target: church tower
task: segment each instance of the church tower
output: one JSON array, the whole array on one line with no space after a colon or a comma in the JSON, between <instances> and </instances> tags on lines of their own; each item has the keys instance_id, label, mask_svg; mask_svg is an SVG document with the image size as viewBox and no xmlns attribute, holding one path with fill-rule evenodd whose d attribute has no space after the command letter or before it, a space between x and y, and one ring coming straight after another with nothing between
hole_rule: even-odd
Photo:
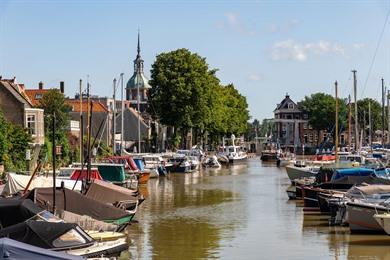
<instances>
[{"instance_id":1,"label":"church tower","mask_svg":"<svg viewBox=\"0 0 390 260\"><path fill-rule=\"evenodd\" d=\"M130 101L132 107L138 110L138 106L140 111L140 112L144 112L147 108L148 104L148 92L151 87L148 82L149 81L145 76L143 72L144 61L141 57L140 52L140 35L138 31L137 55L136 58L133 62L134 62L134 72L132 76L127 83L126 88L126 99Z\"/></svg>"}]
</instances>

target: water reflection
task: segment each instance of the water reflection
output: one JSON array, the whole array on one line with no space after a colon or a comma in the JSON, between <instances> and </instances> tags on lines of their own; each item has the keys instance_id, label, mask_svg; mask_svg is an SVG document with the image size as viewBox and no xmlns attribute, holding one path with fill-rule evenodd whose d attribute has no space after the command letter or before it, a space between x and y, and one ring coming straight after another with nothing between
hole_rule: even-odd
<instances>
[{"instance_id":1,"label":"water reflection","mask_svg":"<svg viewBox=\"0 0 390 260\"><path fill-rule=\"evenodd\" d=\"M218 251L222 237L227 238L231 237L236 226L242 226L241 221L235 218L245 212L246 202L237 207L234 202L240 198L239 194L223 185L219 187L224 177L231 178L233 173L242 175L245 171L246 165L236 167L226 168L218 170L208 170L190 174L170 174L167 178L150 179L147 188L143 187L140 191L147 199L141 207L137 218L139 222L129 227L128 231L133 242L130 249L132 258L177 259L193 259L218 257ZM241 214L236 214L238 209ZM217 175L219 179L213 178Z\"/></svg>"},{"instance_id":2,"label":"water reflection","mask_svg":"<svg viewBox=\"0 0 390 260\"><path fill-rule=\"evenodd\" d=\"M220 228L215 225L209 224L207 220L202 221L184 217L176 217L162 220L152 223L149 230L150 238L150 243L152 250L152 257L158 259L171 259L173 255L177 259L203 259L217 257L217 250L219 246L220 234Z\"/></svg>"},{"instance_id":3,"label":"water reflection","mask_svg":"<svg viewBox=\"0 0 390 260\"><path fill-rule=\"evenodd\" d=\"M138 223L131 225L128 230L131 244L129 257L136 259L205 259L211 258L234 259L390 259L390 237L383 235L350 235L348 227L332 227L328 225L328 217L317 214L303 214L302 202L289 201L285 191L289 183L284 169L275 167L274 164L261 164L260 159L252 159L246 164L223 167L218 170L212 169L190 174L171 174L166 178L151 179L147 186L140 191L147 198L137 214Z\"/></svg>"}]
</instances>

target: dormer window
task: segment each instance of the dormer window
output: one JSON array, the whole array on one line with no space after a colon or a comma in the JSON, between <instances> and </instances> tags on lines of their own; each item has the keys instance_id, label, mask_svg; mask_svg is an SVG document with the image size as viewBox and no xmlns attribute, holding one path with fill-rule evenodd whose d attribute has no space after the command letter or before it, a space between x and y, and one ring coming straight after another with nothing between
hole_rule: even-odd
<instances>
[{"instance_id":1,"label":"dormer window","mask_svg":"<svg viewBox=\"0 0 390 260\"><path fill-rule=\"evenodd\" d=\"M42 98L42 94L38 93L40 94L36 94L35 97L35 99L41 99Z\"/></svg>"},{"instance_id":2,"label":"dormer window","mask_svg":"<svg viewBox=\"0 0 390 260\"><path fill-rule=\"evenodd\" d=\"M294 108L294 104L292 103L288 103L288 109L293 109Z\"/></svg>"}]
</instances>

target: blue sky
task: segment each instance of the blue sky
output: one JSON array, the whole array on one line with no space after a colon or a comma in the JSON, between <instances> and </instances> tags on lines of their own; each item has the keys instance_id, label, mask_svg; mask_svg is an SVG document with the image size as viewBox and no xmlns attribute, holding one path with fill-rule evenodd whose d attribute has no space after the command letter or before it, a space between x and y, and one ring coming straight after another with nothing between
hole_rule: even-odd
<instances>
[{"instance_id":1,"label":"blue sky","mask_svg":"<svg viewBox=\"0 0 390 260\"><path fill-rule=\"evenodd\" d=\"M352 68L358 71L358 96L380 98L380 78L384 77L387 86L390 81L390 21L387 22L370 74L370 68L384 23L390 9L390 1L295 1L291 0L277 1L211 1L202 0L181 1L177 0L151 1L107 1L70 0L54 1L14 1L0 0L0 74L7 78L15 76L20 83L25 83L28 88L35 88L41 80L49 87L57 86L61 80L65 81L65 94L72 96L78 91L78 82L81 77L84 81L89 74L93 94L112 96L112 79L124 71L126 81L133 72L133 60L136 54L137 29L141 29L141 54L145 62L146 76L157 54L180 48L186 48L205 57L211 68L219 68L218 75L223 84L234 83L241 93L247 97L251 116L260 119L273 116L272 111L287 91L296 102L309 94L320 91L333 94L333 84L335 80L339 81L341 95L345 97L352 91Z\"/></svg>"}]
</instances>

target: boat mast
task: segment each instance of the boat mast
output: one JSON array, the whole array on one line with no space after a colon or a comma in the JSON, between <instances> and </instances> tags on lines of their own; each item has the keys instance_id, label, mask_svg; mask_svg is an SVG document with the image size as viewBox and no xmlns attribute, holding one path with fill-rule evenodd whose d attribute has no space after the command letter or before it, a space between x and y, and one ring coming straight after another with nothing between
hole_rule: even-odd
<instances>
[{"instance_id":1,"label":"boat mast","mask_svg":"<svg viewBox=\"0 0 390 260\"><path fill-rule=\"evenodd\" d=\"M387 129L388 131L387 140L387 144L390 144L390 105L389 107L390 99L389 101L390 95L390 90L387 90L387 98L386 96L387 102L387 115L388 123L387 121L388 125Z\"/></svg>"},{"instance_id":2,"label":"boat mast","mask_svg":"<svg viewBox=\"0 0 390 260\"><path fill-rule=\"evenodd\" d=\"M370 100L368 106L369 104L369 145L371 149L372 146L372 128L371 123L372 125L371 112L371 102Z\"/></svg>"},{"instance_id":3,"label":"boat mast","mask_svg":"<svg viewBox=\"0 0 390 260\"><path fill-rule=\"evenodd\" d=\"M121 157L123 154L123 149L124 131L124 95L123 91L124 91L123 81L123 77L124 73L122 73L120 74L121 84L121 136L120 153Z\"/></svg>"},{"instance_id":4,"label":"boat mast","mask_svg":"<svg viewBox=\"0 0 390 260\"><path fill-rule=\"evenodd\" d=\"M112 114L113 119L112 138L113 155L115 156L116 152L115 133L116 135L116 94L115 96L116 88L116 78L114 78L113 83L113 109L112 107L113 116Z\"/></svg>"},{"instance_id":5,"label":"boat mast","mask_svg":"<svg viewBox=\"0 0 390 260\"><path fill-rule=\"evenodd\" d=\"M88 184L90 182L91 172L91 146L90 148L91 142L91 130L92 108L92 102L90 98L90 85L88 81L87 86L87 109L88 113L87 120L88 124L87 139L87 179Z\"/></svg>"},{"instance_id":6,"label":"boat mast","mask_svg":"<svg viewBox=\"0 0 390 260\"><path fill-rule=\"evenodd\" d=\"M339 144L338 135L338 114L339 110L338 105L338 84L336 80L335 83L335 101L336 105L335 120L335 158L336 164L338 161L338 148Z\"/></svg>"},{"instance_id":7,"label":"boat mast","mask_svg":"<svg viewBox=\"0 0 390 260\"><path fill-rule=\"evenodd\" d=\"M351 124L351 97L349 94L348 99L348 142L349 148L348 146L348 151L351 151L351 141L352 137Z\"/></svg>"},{"instance_id":8,"label":"boat mast","mask_svg":"<svg viewBox=\"0 0 390 260\"><path fill-rule=\"evenodd\" d=\"M381 81L382 87L382 146L384 149L385 139L384 141L385 131L385 99L384 95L385 96L384 80L382 77Z\"/></svg>"},{"instance_id":9,"label":"boat mast","mask_svg":"<svg viewBox=\"0 0 390 260\"><path fill-rule=\"evenodd\" d=\"M83 114L82 103L83 98L82 95L82 79L80 79L79 84L79 95L80 113L80 120L79 124L80 131L79 144L80 148L79 149L79 153L80 163L83 163L83 117L82 112Z\"/></svg>"},{"instance_id":10,"label":"boat mast","mask_svg":"<svg viewBox=\"0 0 390 260\"><path fill-rule=\"evenodd\" d=\"M137 87L137 101L138 119L138 153L141 153L141 145L140 120L140 95L139 77L141 77L141 64L139 63L140 53L140 33L138 28L138 33L137 52L137 69L136 73L138 74L136 78L137 79L136 83Z\"/></svg>"},{"instance_id":11,"label":"boat mast","mask_svg":"<svg viewBox=\"0 0 390 260\"><path fill-rule=\"evenodd\" d=\"M354 106L355 110L354 113L355 119L354 117L355 125L355 151L358 151L359 145L358 147L359 142L358 123L358 119L357 102L357 87L356 70L352 70L353 74L354 82L353 80L354 86Z\"/></svg>"}]
</instances>

